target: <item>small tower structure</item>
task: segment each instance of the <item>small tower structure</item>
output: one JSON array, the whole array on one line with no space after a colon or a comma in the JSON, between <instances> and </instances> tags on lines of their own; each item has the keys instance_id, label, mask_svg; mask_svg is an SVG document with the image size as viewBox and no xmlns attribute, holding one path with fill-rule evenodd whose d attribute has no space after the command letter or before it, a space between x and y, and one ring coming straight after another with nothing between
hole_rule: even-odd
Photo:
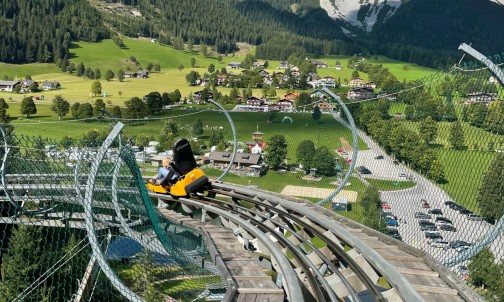
<instances>
[{"instance_id":1,"label":"small tower structure","mask_svg":"<svg viewBox=\"0 0 504 302\"><path fill-rule=\"evenodd\" d=\"M252 136L253 141L255 141L257 145L258 144L261 142L262 142L264 133L263 133L258 130L258 126L257 124L257 128L256 132L253 133Z\"/></svg>"}]
</instances>

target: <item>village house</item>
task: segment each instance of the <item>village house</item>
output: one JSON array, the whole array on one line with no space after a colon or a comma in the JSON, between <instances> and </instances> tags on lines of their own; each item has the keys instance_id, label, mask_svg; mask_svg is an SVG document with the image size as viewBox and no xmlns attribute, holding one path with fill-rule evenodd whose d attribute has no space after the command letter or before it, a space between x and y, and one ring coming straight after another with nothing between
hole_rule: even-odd
<instances>
[{"instance_id":1,"label":"village house","mask_svg":"<svg viewBox=\"0 0 504 302\"><path fill-rule=\"evenodd\" d=\"M33 88L35 91L39 89L38 88L39 84L36 82L32 80L22 80L20 83L20 93L25 93L30 92L30 87L34 87Z\"/></svg>"},{"instance_id":2,"label":"village house","mask_svg":"<svg viewBox=\"0 0 504 302\"><path fill-rule=\"evenodd\" d=\"M282 61L277 68L282 69L288 69L289 67L289 66L288 62L284 61Z\"/></svg>"},{"instance_id":3,"label":"village house","mask_svg":"<svg viewBox=\"0 0 504 302\"><path fill-rule=\"evenodd\" d=\"M227 66L226 68L234 69L238 69L242 67L240 62L230 62Z\"/></svg>"},{"instance_id":4,"label":"village house","mask_svg":"<svg viewBox=\"0 0 504 302\"><path fill-rule=\"evenodd\" d=\"M361 86L367 88L375 89L377 88L377 84L371 81L366 83L365 83Z\"/></svg>"},{"instance_id":5,"label":"village house","mask_svg":"<svg viewBox=\"0 0 504 302\"><path fill-rule=\"evenodd\" d=\"M326 62L316 61L312 61L311 64L316 66L318 68L326 68L328 67Z\"/></svg>"},{"instance_id":6,"label":"village house","mask_svg":"<svg viewBox=\"0 0 504 302\"><path fill-rule=\"evenodd\" d=\"M354 78L352 78L349 83L349 86L352 87L362 87L363 85L363 80L358 77Z\"/></svg>"},{"instance_id":7,"label":"village house","mask_svg":"<svg viewBox=\"0 0 504 302\"><path fill-rule=\"evenodd\" d=\"M259 73L260 76L264 78L269 78L270 75L269 72L265 71L266 70L261 70Z\"/></svg>"},{"instance_id":8,"label":"village house","mask_svg":"<svg viewBox=\"0 0 504 302\"><path fill-rule=\"evenodd\" d=\"M284 95L284 99L289 100L295 100L299 97L299 93L295 92L289 92Z\"/></svg>"},{"instance_id":9,"label":"village house","mask_svg":"<svg viewBox=\"0 0 504 302\"><path fill-rule=\"evenodd\" d=\"M290 99L281 99L283 100L279 100L277 104L279 107L279 111L282 112L292 112L294 111L294 107L295 101Z\"/></svg>"},{"instance_id":10,"label":"village house","mask_svg":"<svg viewBox=\"0 0 504 302\"><path fill-rule=\"evenodd\" d=\"M233 169L244 168L249 167L253 165L258 165L261 163L262 159L260 154L242 153L236 153L235 160L234 158L233 165ZM227 167L231 160L232 153L225 151L223 152L219 151L215 151L210 153L208 158L210 162L216 166Z\"/></svg>"},{"instance_id":11,"label":"village house","mask_svg":"<svg viewBox=\"0 0 504 302\"><path fill-rule=\"evenodd\" d=\"M11 92L13 92L14 91L16 86L21 84L20 83L19 81L8 81L0 80L0 91Z\"/></svg>"},{"instance_id":12,"label":"village house","mask_svg":"<svg viewBox=\"0 0 504 302\"><path fill-rule=\"evenodd\" d=\"M193 101L196 103L204 102L207 100L201 100L202 95L203 91L204 90L202 90L195 92L193 95ZM207 93L208 99L213 99L213 93L212 91L208 91Z\"/></svg>"},{"instance_id":13,"label":"village house","mask_svg":"<svg viewBox=\"0 0 504 302\"><path fill-rule=\"evenodd\" d=\"M347 95L348 99L357 100L370 99L375 97L375 95L373 89L369 88L359 87L360 88L355 88L349 91Z\"/></svg>"},{"instance_id":14,"label":"village house","mask_svg":"<svg viewBox=\"0 0 504 302\"><path fill-rule=\"evenodd\" d=\"M148 78L149 74L150 73L146 70L138 70L137 73L137 78L144 79Z\"/></svg>"},{"instance_id":15,"label":"village house","mask_svg":"<svg viewBox=\"0 0 504 302\"><path fill-rule=\"evenodd\" d=\"M310 95L311 98L325 99L327 97L326 93L321 90L319 90L317 89L313 91Z\"/></svg>"},{"instance_id":16,"label":"village house","mask_svg":"<svg viewBox=\"0 0 504 302\"><path fill-rule=\"evenodd\" d=\"M59 82L51 81L44 81L42 84L43 91L44 90L52 90L61 89L61 84Z\"/></svg>"},{"instance_id":17,"label":"village house","mask_svg":"<svg viewBox=\"0 0 504 302\"><path fill-rule=\"evenodd\" d=\"M318 106L320 110L325 112L329 112L333 111L335 107L334 105L330 103L325 101L322 101L318 103Z\"/></svg>"},{"instance_id":18,"label":"village house","mask_svg":"<svg viewBox=\"0 0 504 302\"><path fill-rule=\"evenodd\" d=\"M337 64L335 67L336 70L342 70L342 68L340 64Z\"/></svg>"},{"instance_id":19,"label":"village house","mask_svg":"<svg viewBox=\"0 0 504 302\"><path fill-rule=\"evenodd\" d=\"M248 98L247 97L246 105L251 106L262 106L264 102L263 101L262 99L253 96Z\"/></svg>"},{"instance_id":20,"label":"village house","mask_svg":"<svg viewBox=\"0 0 504 302\"><path fill-rule=\"evenodd\" d=\"M227 76L225 75L217 75L217 79L216 84L219 85L223 85L227 78Z\"/></svg>"},{"instance_id":21,"label":"village house","mask_svg":"<svg viewBox=\"0 0 504 302\"><path fill-rule=\"evenodd\" d=\"M481 92L474 92L470 93L467 93L465 101L464 99L464 104L482 103L488 106L491 102L497 99L497 94L495 93Z\"/></svg>"},{"instance_id":22,"label":"village house","mask_svg":"<svg viewBox=\"0 0 504 302\"><path fill-rule=\"evenodd\" d=\"M310 84L311 84L313 88L334 88L336 87L336 83L335 78L330 76L327 76L323 78L316 81L311 82Z\"/></svg>"},{"instance_id":23,"label":"village house","mask_svg":"<svg viewBox=\"0 0 504 302\"><path fill-rule=\"evenodd\" d=\"M258 61L254 62L253 61L252 68L250 69L261 68L261 67L264 68L265 66L265 62L261 62Z\"/></svg>"},{"instance_id":24,"label":"village house","mask_svg":"<svg viewBox=\"0 0 504 302\"><path fill-rule=\"evenodd\" d=\"M124 75L125 78L135 78L137 77L137 73L132 71L126 71Z\"/></svg>"}]
</instances>

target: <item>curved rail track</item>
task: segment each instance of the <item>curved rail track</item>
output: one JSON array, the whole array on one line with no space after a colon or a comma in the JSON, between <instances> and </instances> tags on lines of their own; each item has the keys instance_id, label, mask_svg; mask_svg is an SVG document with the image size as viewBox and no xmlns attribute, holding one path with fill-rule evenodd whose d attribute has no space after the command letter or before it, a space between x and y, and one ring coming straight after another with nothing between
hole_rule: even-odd
<instances>
[{"instance_id":1,"label":"curved rail track","mask_svg":"<svg viewBox=\"0 0 504 302\"><path fill-rule=\"evenodd\" d=\"M426 254L401 242L358 224L306 201L256 189L221 183L216 183L213 190L205 196L175 199L165 195L150 193L151 197L158 198L165 207L180 203L187 214L204 222L230 229L245 250L252 254L267 255L276 270L283 275L283 287L289 301L342 301L349 298L353 301L371 300L376 301L477 301L482 299L455 276ZM302 296L291 290L301 288Z\"/></svg>"},{"instance_id":2,"label":"curved rail track","mask_svg":"<svg viewBox=\"0 0 504 302\"><path fill-rule=\"evenodd\" d=\"M150 197L159 199L158 212L167 218L201 230L207 245L214 243L213 256L224 264L219 266L227 282L226 301L296 301L483 301L458 278L428 255L417 249L363 226L307 201L253 188L214 182L213 190L204 195L175 199L168 195L149 193ZM67 225L60 219L57 208L49 212L33 213L28 223L57 227ZM70 186L52 181L56 184L38 185L36 190L75 190L75 186ZM9 182L3 189L16 190L16 185L10 183L27 180L17 175L6 175ZM21 219L8 217L2 223L27 223ZM70 223L83 219L84 213L74 213ZM57 199L57 203L79 203L79 200L65 199ZM271 278L264 273L265 269L271 273L276 278ZM112 218L103 215L100 220L106 221ZM97 203L99 207L111 207ZM94 190L103 190L99 185ZM127 191L133 188L120 188ZM25 184L24 189L31 188Z\"/></svg>"}]
</instances>

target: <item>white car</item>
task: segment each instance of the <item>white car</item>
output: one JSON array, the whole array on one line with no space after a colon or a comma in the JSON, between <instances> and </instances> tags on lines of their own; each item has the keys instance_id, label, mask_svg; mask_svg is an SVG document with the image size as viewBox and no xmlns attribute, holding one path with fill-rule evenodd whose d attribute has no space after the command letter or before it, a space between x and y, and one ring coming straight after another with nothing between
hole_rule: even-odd
<instances>
[{"instance_id":1,"label":"white car","mask_svg":"<svg viewBox=\"0 0 504 302\"><path fill-rule=\"evenodd\" d=\"M445 250L449 248L448 247L449 243L447 241L438 240L434 240L429 242L429 244L433 247L437 248L441 248Z\"/></svg>"},{"instance_id":2,"label":"white car","mask_svg":"<svg viewBox=\"0 0 504 302\"><path fill-rule=\"evenodd\" d=\"M435 224L436 226L445 225L452 225L454 224L444 221L436 221Z\"/></svg>"},{"instance_id":3,"label":"white car","mask_svg":"<svg viewBox=\"0 0 504 302\"><path fill-rule=\"evenodd\" d=\"M478 221L482 221L482 217L476 214L469 214L467 217L468 220Z\"/></svg>"}]
</instances>

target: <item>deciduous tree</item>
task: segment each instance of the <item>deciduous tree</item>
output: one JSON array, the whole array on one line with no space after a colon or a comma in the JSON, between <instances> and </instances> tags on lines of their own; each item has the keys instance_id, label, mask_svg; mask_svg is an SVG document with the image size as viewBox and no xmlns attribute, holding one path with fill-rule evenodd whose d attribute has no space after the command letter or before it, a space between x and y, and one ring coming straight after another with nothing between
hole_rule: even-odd
<instances>
[{"instance_id":1,"label":"deciduous tree","mask_svg":"<svg viewBox=\"0 0 504 302\"><path fill-rule=\"evenodd\" d=\"M269 165L272 170L277 170L284 162L287 157L287 147L288 145L284 135L275 135L271 137L268 143L267 152L265 156L266 163Z\"/></svg>"},{"instance_id":2,"label":"deciduous tree","mask_svg":"<svg viewBox=\"0 0 504 302\"><path fill-rule=\"evenodd\" d=\"M102 91L102 86L100 81L94 81L92 84L91 88L91 92L92 92L94 96L101 95Z\"/></svg>"},{"instance_id":3,"label":"deciduous tree","mask_svg":"<svg viewBox=\"0 0 504 302\"><path fill-rule=\"evenodd\" d=\"M201 120L202 119L196 119L193 124L192 126L192 130L193 132L196 136L200 136L202 135L204 131L203 124Z\"/></svg>"},{"instance_id":4,"label":"deciduous tree","mask_svg":"<svg viewBox=\"0 0 504 302\"><path fill-rule=\"evenodd\" d=\"M27 119L30 115L38 113L37 112L37 109L35 104L32 98L30 97L24 97L21 103L20 112L20 113L26 115Z\"/></svg>"},{"instance_id":5,"label":"deciduous tree","mask_svg":"<svg viewBox=\"0 0 504 302\"><path fill-rule=\"evenodd\" d=\"M56 95L53 99L51 110L57 114L59 118L60 121L62 117L63 117L68 113L70 109L70 105L68 101L64 99L61 95Z\"/></svg>"},{"instance_id":6,"label":"deciduous tree","mask_svg":"<svg viewBox=\"0 0 504 302\"><path fill-rule=\"evenodd\" d=\"M431 116L427 116L427 117L423 123L422 122L419 129L420 133L420 137L427 143L433 142L432 141L436 138L438 130L438 126L436 121L432 119L432 117Z\"/></svg>"}]
</instances>

